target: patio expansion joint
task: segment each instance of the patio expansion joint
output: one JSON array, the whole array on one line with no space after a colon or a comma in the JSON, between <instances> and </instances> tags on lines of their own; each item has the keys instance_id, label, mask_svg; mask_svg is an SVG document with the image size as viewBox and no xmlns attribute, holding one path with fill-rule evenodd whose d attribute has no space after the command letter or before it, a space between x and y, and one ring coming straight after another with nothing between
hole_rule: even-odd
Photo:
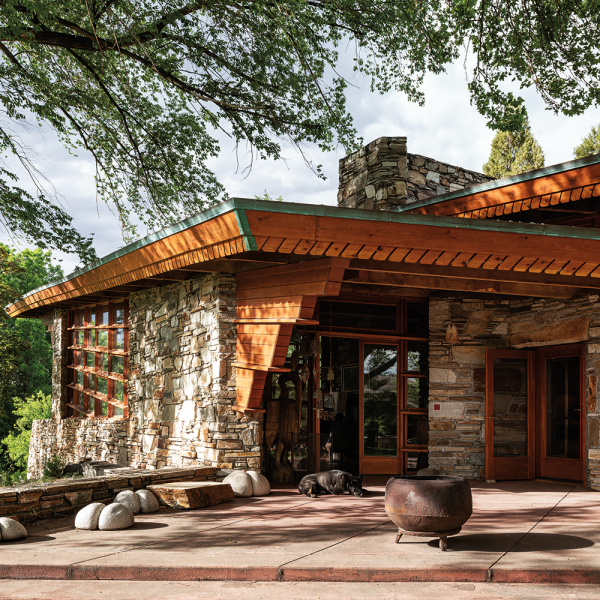
<instances>
[{"instance_id":1,"label":"patio expansion joint","mask_svg":"<svg viewBox=\"0 0 600 600\"><path fill-rule=\"evenodd\" d=\"M334 547L349 540L381 527L388 524L390 520L388 520L380 524L361 531L355 534L331 544L327 546L296 559L287 562L280 565L277 571L277 581L284 581L285 574L284 571L284 567L298 561L314 555Z\"/></svg>"},{"instance_id":2,"label":"patio expansion joint","mask_svg":"<svg viewBox=\"0 0 600 600\"><path fill-rule=\"evenodd\" d=\"M73 580L73 567L78 565L104 558L144 549L163 543L178 540L182 540L196 535L200 532L193 532L186 534L172 537L145 544L132 548L115 552L111 552L69 564L66 573L66 579ZM268 515L280 513L297 508L306 504L310 504L310 502L302 502L302 503L283 509L271 510L261 514L222 523L214 527L210 527L202 530L202 532L210 531L254 519L263 518Z\"/></svg>"},{"instance_id":3,"label":"patio expansion joint","mask_svg":"<svg viewBox=\"0 0 600 600\"><path fill-rule=\"evenodd\" d=\"M498 558L488 567L486 579L486 583L492 583L494 574L493 568L506 556L529 534L553 511L556 509L559 504L569 496L574 489L573 485L569 491L568 491L552 506L548 510L532 527L517 539L511 547Z\"/></svg>"}]
</instances>

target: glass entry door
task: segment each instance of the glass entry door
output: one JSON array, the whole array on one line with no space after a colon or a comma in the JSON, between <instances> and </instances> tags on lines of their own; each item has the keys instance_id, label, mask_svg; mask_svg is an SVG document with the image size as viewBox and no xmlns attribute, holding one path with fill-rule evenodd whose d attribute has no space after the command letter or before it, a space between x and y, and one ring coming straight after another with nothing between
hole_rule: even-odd
<instances>
[{"instance_id":1,"label":"glass entry door","mask_svg":"<svg viewBox=\"0 0 600 600\"><path fill-rule=\"evenodd\" d=\"M548 348L540 351L540 402L541 416L539 430L540 475L544 477L577 481L583 481L582 421L583 417L583 346Z\"/></svg>"},{"instance_id":2,"label":"glass entry door","mask_svg":"<svg viewBox=\"0 0 600 600\"><path fill-rule=\"evenodd\" d=\"M397 345L391 345L365 342L362 346L361 375L363 398L361 405L361 473L396 474L400 472L399 428L399 386L398 367L399 349Z\"/></svg>"},{"instance_id":3,"label":"glass entry door","mask_svg":"<svg viewBox=\"0 0 600 600\"><path fill-rule=\"evenodd\" d=\"M534 439L535 431L532 353L527 351L497 350L487 350L486 358L486 479L497 480L533 479L535 470Z\"/></svg>"}]
</instances>

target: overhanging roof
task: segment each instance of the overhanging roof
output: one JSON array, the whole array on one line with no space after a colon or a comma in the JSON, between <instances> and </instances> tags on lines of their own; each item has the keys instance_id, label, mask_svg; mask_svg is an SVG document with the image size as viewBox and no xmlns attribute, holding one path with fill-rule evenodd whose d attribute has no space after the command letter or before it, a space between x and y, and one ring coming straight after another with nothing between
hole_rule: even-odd
<instances>
[{"instance_id":1,"label":"overhanging roof","mask_svg":"<svg viewBox=\"0 0 600 600\"><path fill-rule=\"evenodd\" d=\"M563 205L572 202L600 195L600 153L586 158L566 162L521 174L496 180L412 203L403 208L401 212L436 215L455 216L476 219L486 219L550 206Z\"/></svg>"},{"instance_id":2,"label":"overhanging roof","mask_svg":"<svg viewBox=\"0 0 600 600\"><path fill-rule=\"evenodd\" d=\"M351 259L344 281L364 288L366 292L374 286L405 287L567 298L581 289L600 289L600 231L580 228L465 219L434 215L357 210L318 205L270 202L236 198L193 216L171 227L150 235L103 258L93 265L27 294L24 298L6 309L11 316L39 316L52 307L102 301L110 297L127 296L133 291L184 279L200 272L231 272L327 257Z\"/></svg>"}]
</instances>

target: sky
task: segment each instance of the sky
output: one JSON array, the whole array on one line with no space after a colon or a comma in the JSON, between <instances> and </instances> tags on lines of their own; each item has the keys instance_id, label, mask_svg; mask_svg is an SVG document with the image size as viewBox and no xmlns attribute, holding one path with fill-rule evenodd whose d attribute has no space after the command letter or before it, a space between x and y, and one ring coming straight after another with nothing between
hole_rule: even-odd
<instances>
[{"instance_id":1,"label":"sky","mask_svg":"<svg viewBox=\"0 0 600 600\"><path fill-rule=\"evenodd\" d=\"M446 74L426 76L423 89L426 99L424 107L411 103L400 93L392 92L382 95L370 92L368 81L355 81L347 89L348 109L365 144L381 136L407 136L408 151L479 172L489 155L494 132L486 127L486 122L470 104L465 73L461 62L449 67ZM220 137L221 152L218 158L211 160L209 164L225 187L230 196L252 198L267 191L272 198L281 196L285 201L317 204L336 205L338 162L344 155L343 149L330 153L323 153L317 148L309 148L307 153L313 162L322 165L326 180L320 179L309 170L301 156L292 147L283 152L286 161L255 161L251 172L244 171L243 152L239 170L233 145L226 137ZM125 245L121 237L118 221L104 203L96 201L94 179L94 162L82 149L76 157L68 153L50 131L34 129L24 139L41 157L40 167L63 197L63 208L74 217L74 226L84 235L94 234L96 253L103 256ZM591 109L579 117L556 116L545 108L543 103L533 90L522 94L525 99L532 131L544 150L547 166L573 159L573 149L590 130L600 123L600 109ZM55 252L65 273L69 273L79 264L76 256ZM0 235L0 241L9 241L6 236Z\"/></svg>"}]
</instances>

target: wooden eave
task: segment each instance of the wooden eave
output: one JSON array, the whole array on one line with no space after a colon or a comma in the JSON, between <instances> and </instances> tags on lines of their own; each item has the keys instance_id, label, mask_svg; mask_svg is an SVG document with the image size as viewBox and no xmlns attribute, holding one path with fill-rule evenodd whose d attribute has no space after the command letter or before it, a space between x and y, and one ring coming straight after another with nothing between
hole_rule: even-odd
<instances>
[{"instance_id":1,"label":"wooden eave","mask_svg":"<svg viewBox=\"0 0 600 600\"><path fill-rule=\"evenodd\" d=\"M70 275L58 282L33 291L6 309L11 316L31 317L43 314L54 306L72 306L126 296L134 290L181 281L202 272L239 272L266 268L322 258L341 258L350 260L342 281L366 289L376 286L409 287L421 289L467 291L545 297L570 297L582 289L600 289L600 231L571 227L463 219L441 216L346 209L325 206L233 199L105 257L95 265Z\"/></svg>"},{"instance_id":2,"label":"wooden eave","mask_svg":"<svg viewBox=\"0 0 600 600\"><path fill-rule=\"evenodd\" d=\"M595 155L586 158L567 162L522 174L493 181L426 199L404 207L403 212L407 213L457 217L471 219L488 219L535 210L553 207L567 208L570 203L595 197L600 197L600 155Z\"/></svg>"}]
</instances>

